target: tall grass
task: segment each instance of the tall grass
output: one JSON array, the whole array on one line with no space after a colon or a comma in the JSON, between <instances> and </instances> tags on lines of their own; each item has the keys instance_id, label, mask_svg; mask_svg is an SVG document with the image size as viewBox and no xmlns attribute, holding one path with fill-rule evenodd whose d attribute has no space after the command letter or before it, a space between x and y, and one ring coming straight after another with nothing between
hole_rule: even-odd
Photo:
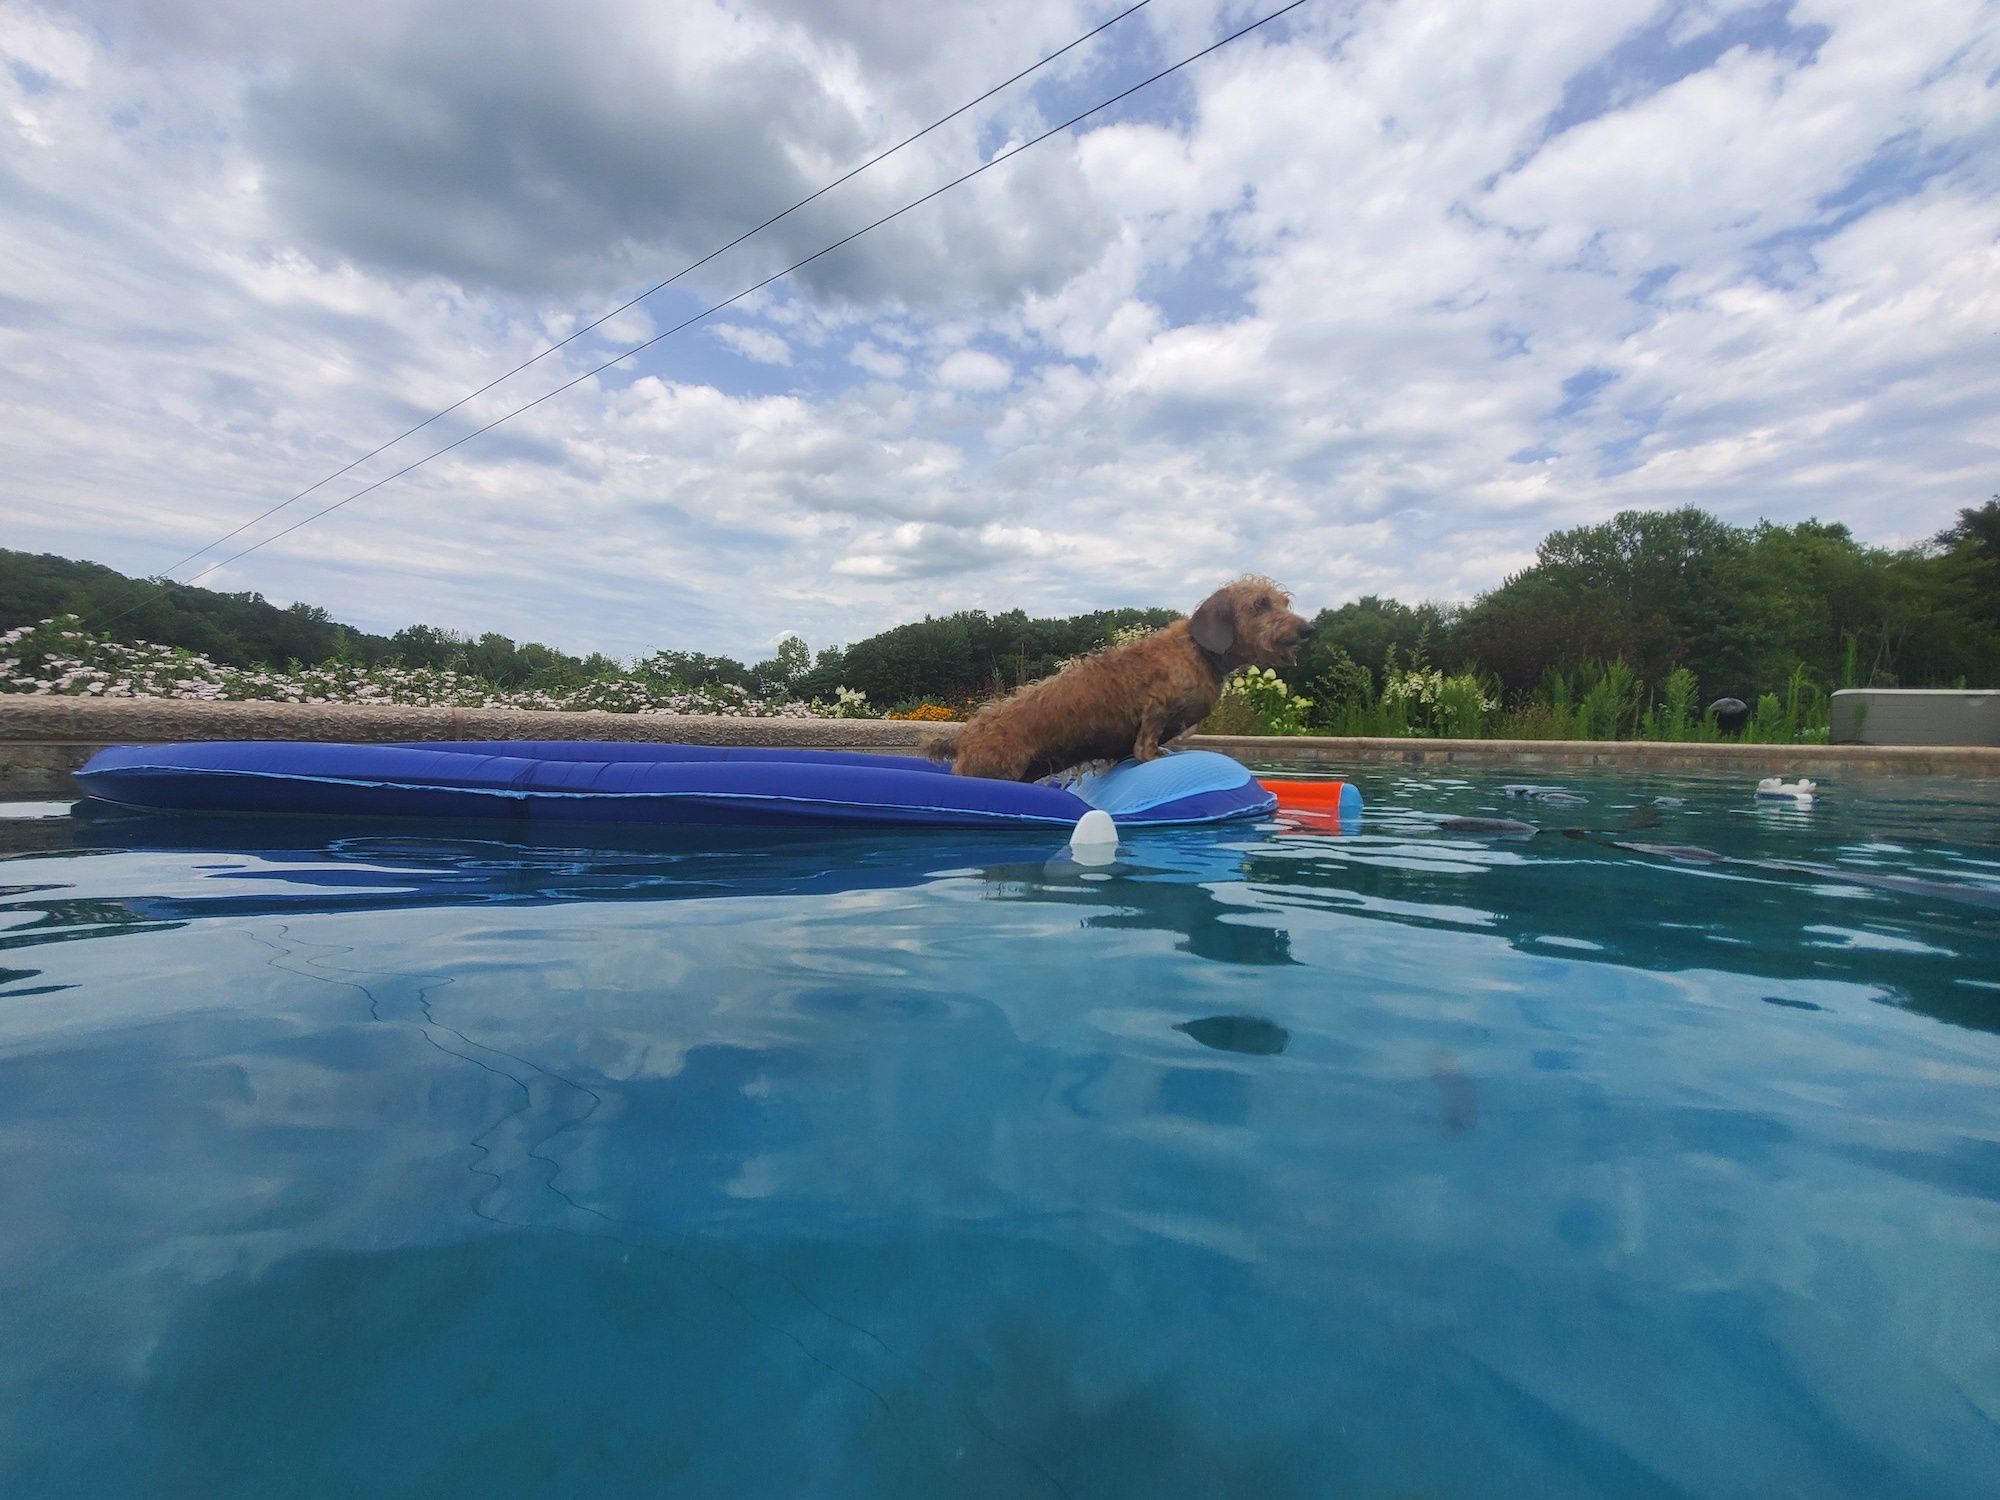
<instances>
[{"instance_id":1,"label":"tall grass","mask_svg":"<svg viewBox=\"0 0 2000 1500\"><path fill-rule=\"evenodd\" d=\"M1587 679L1577 705L1578 738L1612 740L1632 737L1639 719L1641 683L1632 668L1621 658L1580 669Z\"/></svg>"},{"instance_id":2,"label":"tall grass","mask_svg":"<svg viewBox=\"0 0 2000 1500\"><path fill-rule=\"evenodd\" d=\"M1316 680L1305 731L1336 736L1612 740L1634 739L1667 742L1713 742L1728 738L1701 705L1701 688L1692 671L1679 666L1651 687L1623 660L1585 662L1567 669L1549 668L1531 691L1503 705L1498 683L1466 673L1448 674L1426 664L1419 655L1406 667L1389 661L1379 692L1371 674L1347 661ZM1782 691L1761 695L1740 738L1761 744L1825 741L1830 697L1801 664L1793 670Z\"/></svg>"},{"instance_id":3,"label":"tall grass","mask_svg":"<svg viewBox=\"0 0 2000 1500\"><path fill-rule=\"evenodd\" d=\"M1802 663L1794 668L1783 693L1766 693L1760 696L1751 719L1741 735L1745 741L1756 743L1794 743L1811 739L1823 740L1827 737L1830 703L1829 695L1812 680Z\"/></svg>"},{"instance_id":4,"label":"tall grass","mask_svg":"<svg viewBox=\"0 0 2000 1500\"><path fill-rule=\"evenodd\" d=\"M1676 742L1693 740L1701 737L1697 731L1704 725L1698 709L1698 684L1692 672L1684 667L1675 667L1662 682L1659 701L1642 716L1638 738Z\"/></svg>"}]
</instances>

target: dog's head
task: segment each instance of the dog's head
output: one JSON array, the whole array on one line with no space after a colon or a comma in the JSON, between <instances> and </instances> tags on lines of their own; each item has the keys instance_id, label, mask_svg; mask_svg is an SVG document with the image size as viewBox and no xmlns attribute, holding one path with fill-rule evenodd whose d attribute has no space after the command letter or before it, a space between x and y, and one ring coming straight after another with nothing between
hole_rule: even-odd
<instances>
[{"instance_id":1,"label":"dog's head","mask_svg":"<svg viewBox=\"0 0 2000 1500\"><path fill-rule=\"evenodd\" d=\"M1251 575L1223 586L1200 605L1190 620L1190 632L1198 645L1220 659L1226 670L1242 665L1279 666L1292 661L1300 644L1314 632L1314 626L1290 609L1290 596L1268 579Z\"/></svg>"}]
</instances>

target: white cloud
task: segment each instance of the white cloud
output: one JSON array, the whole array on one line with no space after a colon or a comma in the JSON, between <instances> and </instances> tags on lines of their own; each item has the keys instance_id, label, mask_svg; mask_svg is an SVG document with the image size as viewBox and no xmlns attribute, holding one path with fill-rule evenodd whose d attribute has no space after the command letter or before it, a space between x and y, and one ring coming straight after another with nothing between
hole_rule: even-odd
<instances>
[{"instance_id":1,"label":"white cloud","mask_svg":"<svg viewBox=\"0 0 2000 1500\"><path fill-rule=\"evenodd\" d=\"M864 339L852 346L848 355L850 362L867 373L889 380L900 379L908 370L908 361L904 356L880 347L872 341Z\"/></svg>"},{"instance_id":2,"label":"white cloud","mask_svg":"<svg viewBox=\"0 0 2000 1500\"><path fill-rule=\"evenodd\" d=\"M1013 372L1009 363L991 354L976 350L958 350L940 361L934 374L938 384L949 389L967 392L991 392L1001 390L1011 383Z\"/></svg>"},{"instance_id":3,"label":"white cloud","mask_svg":"<svg viewBox=\"0 0 2000 1500\"><path fill-rule=\"evenodd\" d=\"M92 50L84 34L47 16L29 10L11 9L0 13L0 54L14 67L47 84L69 90L85 87L89 79Z\"/></svg>"},{"instance_id":4,"label":"white cloud","mask_svg":"<svg viewBox=\"0 0 2000 1500\"><path fill-rule=\"evenodd\" d=\"M734 324L716 325L710 332L718 341L747 358L760 363L772 365L789 365L792 361L791 348L784 339L767 329Z\"/></svg>"},{"instance_id":5,"label":"white cloud","mask_svg":"<svg viewBox=\"0 0 2000 1500\"><path fill-rule=\"evenodd\" d=\"M1035 149L612 372L598 376L206 580L314 602L371 627L427 620L628 653L662 644L752 654L790 628L819 646L942 609L1191 603L1235 571L1272 572L1312 608L1366 592L1463 598L1526 563L1541 533L1625 507L1701 503L1733 520L1837 518L1873 541L1927 534L2000 486L1999 409L2000 26L1973 0L1901 10L1806 0L1792 8L1464 3L1309 9L1178 74L1179 90ZM1077 6L892 8L869 0L666 8L602 0L585 17L537 10L445 49L457 12L441 5L161 7L86 0L71 14L1 2L0 405L9 543L152 571L363 454L1093 23ZM1063 65L1045 93L1010 93L665 292L551 355L214 556L353 491L643 340L1225 30L1223 6L1160 3Z\"/></svg>"}]
</instances>

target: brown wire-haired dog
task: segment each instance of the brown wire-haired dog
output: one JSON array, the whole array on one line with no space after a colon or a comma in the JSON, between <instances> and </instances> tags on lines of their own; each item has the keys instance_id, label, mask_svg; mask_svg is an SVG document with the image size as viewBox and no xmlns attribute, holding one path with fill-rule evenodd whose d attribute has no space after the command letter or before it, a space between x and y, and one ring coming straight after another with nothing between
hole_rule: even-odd
<instances>
[{"instance_id":1,"label":"brown wire-haired dog","mask_svg":"<svg viewBox=\"0 0 2000 1500\"><path fill-rule=\"evenodd\" d=\"M1151 760L1162 754L1161 746L1201 722L1215 708L1225 679L1241 665L1275 666L1288 662L1315 627L1289 609L1290 597L1267 578L1245 577L1216 590L1193 614L1135 642L1102 651L977 712L956 737L936 736L923 747L933 759L951 759L958 774L1029 782L1091 761Z\"/></svg>"}]
</instances>

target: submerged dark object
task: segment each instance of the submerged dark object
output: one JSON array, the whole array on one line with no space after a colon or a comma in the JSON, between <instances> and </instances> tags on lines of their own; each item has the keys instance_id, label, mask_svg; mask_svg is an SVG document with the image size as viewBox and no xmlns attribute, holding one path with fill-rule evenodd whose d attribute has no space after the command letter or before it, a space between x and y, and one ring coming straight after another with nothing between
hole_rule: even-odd
<instances>
[{"instance_id":1,"label":"submerged dark object","mask_svg":"<svg viewBox=\"0 0 2000 1500\"><path fill-rule=\"evenodd\" d=\"M1478 1122L1477 1090L1452 1051L1443 1047L1434 1047L1428 1056L1427 1067L1439 1096L1439 1121L1441 1132L1447 1136L1462 1135Z\"/></svg>"},{"instance_id":2,"label":"submerged dark object","mask_svg":"<svg viewBox=\"0 0 2000 1500\"><path fill-rule=\"evenodd\" d=\"M1540 831L1535 825L1515 819L1478 817L1454 817L1442 820L1438 826L1445 831L1518 837L1534 835Z\"/></svg>"},{"instance_id":3,"label":"submerged dark object","mask_svg":"<svg viewBox=\"0 0 2000 1500\"><path fill-rule=\"evenodd\" d=\"M1529 784L1508 784L1502 788L1503 795L1511 799L1537 801L1560 806L1582 805L1587 799L1582 796L1560 787Z\"/></svg>"},{"instance_id":4,"label":"submerged dark object","mask_svg":"<svg viewBox=\"0 0 2000 1500\"><path fill-rule=\"evenodd\" d=\"M1844 883L1991 909L2000 909L2000 891L1965 883L1938 881L1920 877L1878 874L1841 864L1826 864L1801 861L1739 858L1696 846L1607 839L1605 845L1643 855L1693 863L1806 876L1819 883Z\"/></svg>"},{"instance_id":5,"label":"submerged dark object","mask_svg":"<svg viewBox=\"0 0 2000 1500\"><path fill-rule=\"evenodd\" d=\"M1609 840L1610 846L1646 855L1670 859L1685 863L1712 863L1716 864L1747 863L1699 846L1680 844Z\"/></svg>"},{"instance_id":6,"label":"submerged dark object","mask_svg":"<svg viewBox=\"0 0 2000 1500\"><path fill-rule=\"evenodd\" d=\"M1721 697L1708 706L1707 713L1714 716L1721 732L1733 734L1739 732L1748 722L1751 710L1743 700L1733 697Z\"/></svg>"},{"instance_id":7,"label":"submerged dark object","mask_svg":"<svg viewBox=\"0 0 2000 1500\"><path fill-rule=\"evenodd\" d=\"M1199 1043L1213 1049L1255 1055L1272 1055L1284 1052L1289 1040L1288 1029L1263 1018L1237 1015L1222 1015L1201 1018L1175 1025L1175 1030L1186 1034Z\"/></svg>"}]
</instances>

